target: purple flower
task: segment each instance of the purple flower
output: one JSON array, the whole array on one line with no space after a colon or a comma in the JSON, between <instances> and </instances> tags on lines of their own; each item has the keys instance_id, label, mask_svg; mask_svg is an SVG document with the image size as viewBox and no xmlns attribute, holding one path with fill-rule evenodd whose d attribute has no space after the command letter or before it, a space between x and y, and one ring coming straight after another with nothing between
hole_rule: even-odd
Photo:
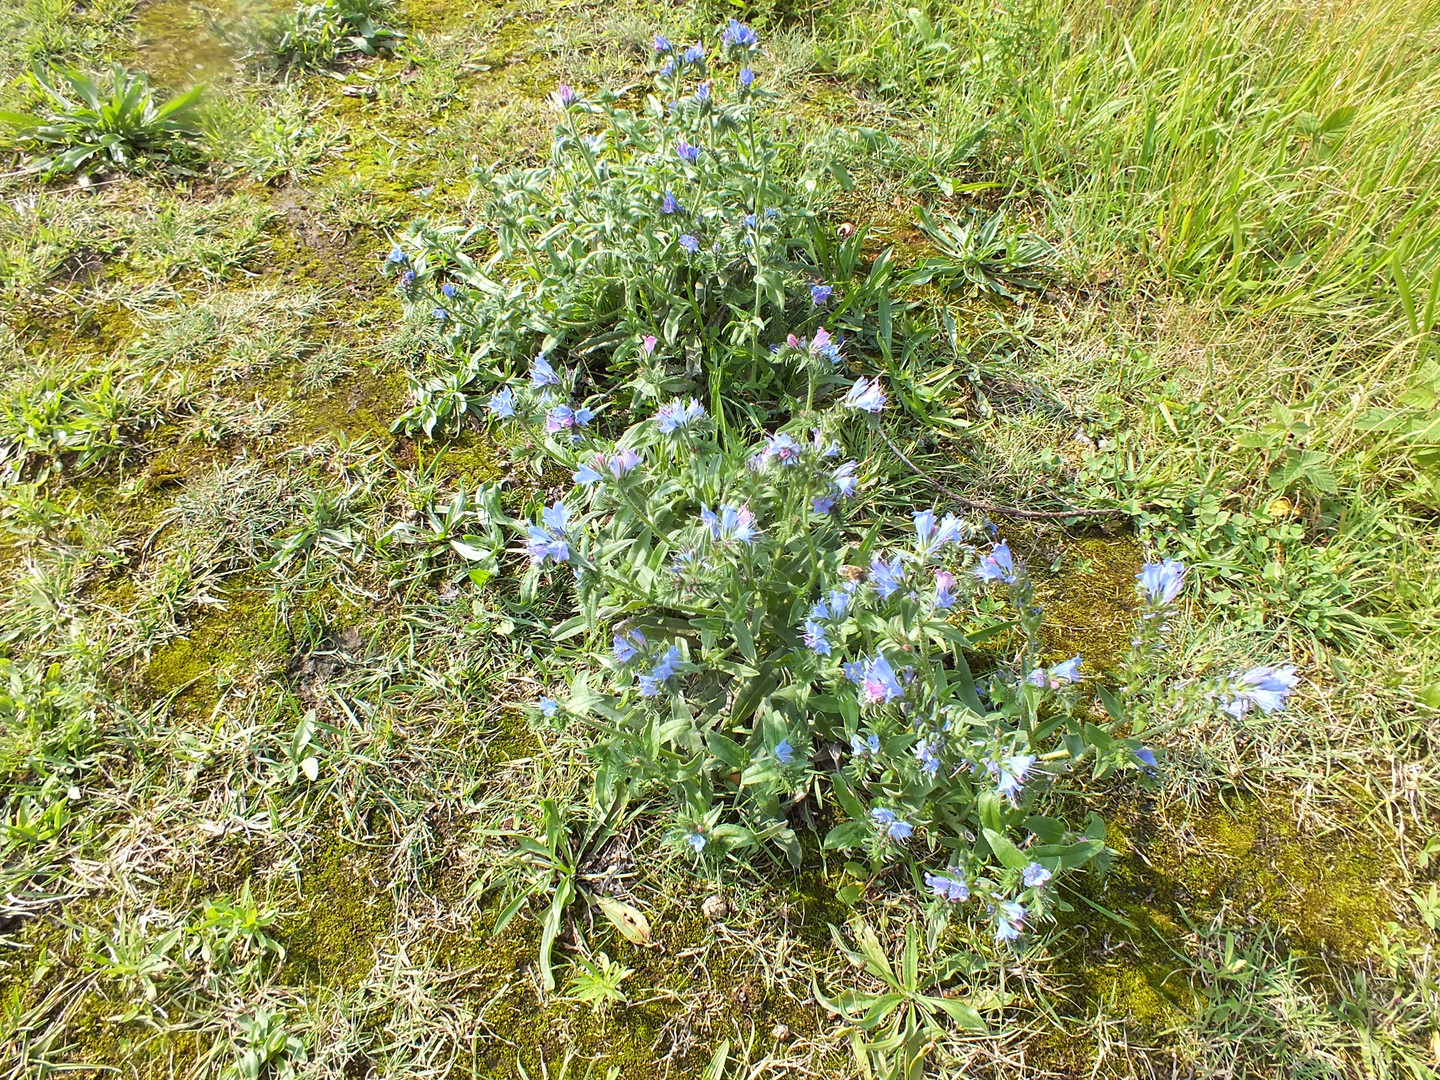
<instances>
[{"instance_id":1,"label":"purple flower","mask_svg":"<svg viewBox=\"0 0 1440 1080\"><path fill-rule=\"evenodd\" d=\"M538 388L546 386L558 386L562 383L560 378L542 352L532 362L530 377L532 386Z\"/></svg>"},{"instance_id":2,"label":"purple flower","mask_svg":"<svg viewBox=\"0 0 1440 1080\"><path fill-rule=\"evenodd\" d=\"M828 656L831 652L831 645L826 636L826 628L812 620L807 620L804 625L803 641L806 646L818 655Z\"/></svg>"},{"instance_id":3,"label":"purple flower","mask_svg":"<svg viewBox=\"0 0 1440 1080\"><path fill-rule=\"evenodd\" d=\"M684 161L690 164L696 164L700 153L700 148L689 144L685 137L682 135L677 143L676 149L679 157Z\"/></svg>"},{"instance_id":4,"label":"purple flower","mask_svg":"<svg viewBox=\"0 0 1440 1080\"><path fill-rule=\"evenodd\" d=\"M716 515L702 504L701 513L702 520L710 529L713 538L717 543L733 540L743 543L751 543L759 533L754 515L747 505L738 506L722 505L720 514Z\"/></svg>"},{"instance_id":5,"label":"purple flower","mask_svg":"<svg viewBox=\"0 0 1440 1080\"><path fill-rule=\"evenodd\" d=\"M678 243L683 249L692 254L698 252L700 244L697 238L689 234L684 234L679 239Z\"/></svg>"},{"instance_id":6,"label":"purple flower","mask_svg":"<svg viewBox=\"0 0 1440 1080\"><path fill-rule=\"evenodd\" d=\"M860 698L866 705L873 705L887 703L904 695L904 690L890 664L883 654L877 654L875 658L864 663L862 678L860 682Z\"/></svg>"},{"instance_id":7,"label":"purple flower","mask_svg":"<svg viewBox=\"0 0 1440 1080\"><path fill-rule=\"evenodd\" d=\"M1238 675L1232 676L1233 683L1229 694L1225 695L1221 706L1236 719L1243 718L1255 706L1267 715L1284 709L1286 699L1298 682L1295 665L1277 666L1260 666Z\"/></svg>"},{"instance_id":8,"label":"purple flower","mask_svg":"<svg viewBox=\"0 0 1440 1080\"><path fill-rule=\"evenodd\" d=\"M773 751L775 757L781 765L788 766L792 763L794 755L794 751L787 738L780 741L775 747Z\"/></svg>"},{"instance_id":9,"label":"purple flower","mask_svg":"<svg viewBox=\"0 0 1440 1080\"><path fill-rule=\"evenodd\" d=\"M975 570L975 574L981 581L1013 584L1016 580L1012 556L1010 550L1005 542L1001 542L982 560Z\"/></svg>"},{"instance_id":10,"label":"purple flower","mask_svg":"<svg viewBox=\"0 0 1440 1080\"><path fill-rule=\"evenodd\" d=\"M654 36L654 49L657 54L664 54L672 51L673 45L662 35L657 32Z\"/></svg>"},{"instance_id":11,"label":"purple flower","mask_svg":"<svg viewBox=\"0 0 1440 1080\"><path fill-rule=\"evenodd\" d=\"M1183 589L1185 570L1184 564L1176 560L1167 558L1162 563L1152 563L1145 565L1137 575L1140 586L1144 590L1146 602L1153 607L1162 607L1173 603Z\"/></svg>"},{"instance_id":12,"label":"purple flower","mask_svg":"<svg viewBox=\"0 0 1440 1080\"><path fill-rule=\"evenodd\" d=\"M829 302L833 293L833 286L826 284L816 284L811 286L810 291L812 299L812 303L819 307Z\"/></svg>"},{"instance_id":13,"label":"purple flower","mask_svg":"<svg viewBox=\"0 0 1440 1080\"><path fill-rule=\"evenodd\" d=\"M679 212L683 209L669 190L667 190L662 201L662 213L668 215L672 215Z\"/></svg>"},{"instance_id":14,"label":"purple flower","mask_svg":"<svg viewBox=\"0 0 1440 1080\"><path fill-rule=\"evenodd\" d=\"M613 640L613 655L617 662L623 664L627 663L638 655L640 651L648 646L648 642L643 633L637 629L623 635L616 633Z\"/></svg>"},{"instance_id":15,"label":"purple flower","mask_svg":"<svg viewBox=\"0 0 1440 1080\"><path fill-rule=\"evenodd\" d=\"M1079 682L1082 677L1080 670L1082 663L1081 657L1077 655L1069 660L1053 667L1047 672L1038 668L1030 673L1026 680L1032 685L1043 688L1058 689L1062 684Z\"/></svg>"},{"instance_id":16,"label":"purple flower","mask_svg":"<svg viewBox=\"0 0 1440 1080\"><path fill-rule=\"evenodd\" d=\"M500 419L508 419L515 417L514 397L509 387L505 387L491 396L487 407Z\"/></svg>"},{"instance_id":17,"label":"purple flower","mask_svg":"<svg viewBox=\"0 0 1440 1080\"><path fill-rule=\"evenodd\" d=\"M925 883L936 897L951 903L961 903L968 899L969 891L967 882L953 873L935 874L926 871L925 878Z\"/></svg>"},{"instance_id":18,"label":"purple flower","mask_svg":"<svg viewBox=\"0 0 1440 1080\"><path fill-rule=\"evenodd\" d=\"M957 598L953 591L957 581L952 573L939 569L935 574L936 590L934 605L937 609L948 610L956 603Z\"/></svg>"},{"instance_id":19,"label":"purple flower","mask_svg":"<svg viewBox=\"0 0 1440 1080\"><path fill-rule=\"evenodd\" d=\"M877 556L872 561L870 568L870 579L881 599L887 599L904 585L904 569L902 563L898 557L889 563Z\"/></svg>"},{"instance_id":20,"label":"purple flower","mask_svg":"<svg viewBox=\"0 0 1440 1080\"><path fill-rule=\"evenodd\" d=\"M1024 907L1018 903L1012 902L1002 902L996 914L996 923L995 942L1012 941L1018 938L1021 926L1026 915Z\"/></svg>"},{"instance_id":21,"label":"purple flower","mask_svg":"<svg viewBox=\"0 0 1440 1080\"><path fill-rule=\"evenodd\" d=\"M1028 888L1040 888L1053 877L1050 871L1037 862L1032 862L1024 870L1022 874L1023 883Z\"/></svg>"},{"instance_id":22,"label":"purple flower","mask_svg":"<svg viewBox=\"0 0 1440 1080\"><path fill-rule=\"evenodd\" d=\"M607 463L607 468L616 479L620 479L639 465L643 459L641 455L633 449L625 448L610 457Z\"/></svg>"},{"instance_id":23,"label":"purple flower","mask_svg":"<svg viewBox=\"0 0 1440 1080\"><path fill-rule=\"evenodd\" d=\"M561 110L568 109L575 99L575 94L572 88L565 84L561 83L553 96L553 100Z\"/></svg>"},{"instance_id":24,"label":"purple flower","mask_svg":"<svg viewBox=\"0 0 1440 1080\"><path fill-rule=\"evenodd\" d=\"M686 404L676 397L671 403L660 407L655 418L656 425L663 434L672 434L678 430L688 428L691 424L705 415L705 409L693 398Z\"/></svg>"},{"instance_id":25,"label":"purple flower","mask_svg":"<svg viewBox=\"0 0 1440 1080\"><path fill-rule=\"evenodd\" d=\"M858 466L857 462L851 461L843 464L836 469L832 476L838 495L849 497L855 495L856 481L855 472Z\"/></svg>"},{"instance_id":26,"label":"purple flower","mask_svg":"<svg viewBox=\"0 0 1440 1080\"><path fill-rule=\"evenodd\" d=\"M548 718L554 716L558 709L558 703L548 697L541 697L538 703L538 707L541 713Z\"/></svg>"},{"instance_id":27,"label":"purple flower","mask_svg":"<svg viewBox=\"0 0 1440 1080\"><path fill-rule=\"evenodd\" d=\"M813 339L809 344L809 348L814 358L833 364L838 364L841 359L840 345L822 325L817 330ZM879 394L880 406L874 409L867 409L873 412L884 406L884 395L880 390L878 380L874 385L874 391Z\"/></svg>"},{"instance_id":28,"label":"purple flower","mask_svg":"<svg viewBox=\"0 0 1440 1080\"><path fill-rule=\"evenodd\" d=\"M739 81L743 87L748 88L752 85L755 77L754 73L748 66L742 68L739 74Z\"/></svg>"},{"instance_id":29,"label":"purple flower","mask_svg":"<svg viewBox=\"0 0 1440 1080\"><path fill-rule=\"evenodd\" d=\"M835 504L835 498L830 496L817 496L812 499L812 509L814 513L821 515L826 515L830 513Z\"/></svg>"},{"instance_id":30,"label":"purple flower","mask_svg":"<svg viewBox=\"0 0 1440 1080\"><path fill-rule=\"evenodd\" d=\"M563 501L558 500L542 512L542 524L530 526L527 548L533 565L542 565L548 558L559 564L567 562L570 555L567 532L568 510Z\"/></svg>"},{"instance_id":31,"label":"purple flower","mask_svg":"<svg viewBox=\"0 0 1440 1080\"><path fill-rule=\"evenodd\" d=\"M575 410L565 404L554 407L547 412L546 421L546 432L555 433L573 428L577 422Z\"/></svg>"},{"instance_id":32,"label":"purple flower","mask_svg":"<svg viewBox=\"0 0 1440 1080\"><path fill-rule=\"evenodd\" d=\"M913 833L913 826L896 816L894 812L885 808L875 808L870 811L870 816L876 824L884 830L891 839L900 842L908 840Z\"/></svg>"},{"instance_id":33,"label":"purple flower","mask_svg":"<svg viewBox=\"0 0 1440 1080\"><path fill-rule=\"evenodd\" d=\"M859 409L876 415L885 408L887 400L879 379L871 381L861 375L843 400L844 407L851 409Z\"/></svg>"},{"instance_id":34,"label":"purple flower","mask_svg":"<svg viewBox=\"0 0 1440 1080\"><path fill-rule=\"evenodd\" d=\"M641 347L646 356L653 355L659 340L653 335L645 335L641 340Z\"/></svg>"},{"instance_id":35,"label":"purple flower","mask_svg":"<svg viewBox=\"0 0 1440 1080\"><path fill-rule=\"evenodd\" d=\"M783 466L791 466L800 463L801 447L790 435L782 433L765 436L765 448L758 456L762 465L777 462Z\"/></svg>"}]
</instances>

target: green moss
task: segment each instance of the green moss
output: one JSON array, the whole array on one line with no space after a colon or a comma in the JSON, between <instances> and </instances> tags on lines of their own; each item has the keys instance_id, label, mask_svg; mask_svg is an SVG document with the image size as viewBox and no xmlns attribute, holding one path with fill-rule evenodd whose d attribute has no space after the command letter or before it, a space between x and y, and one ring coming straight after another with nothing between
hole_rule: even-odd
<instances>
[{"instance_id":1,"label":"green moss","mask_svg":"<svg viewBox=\"0 0 1440 1080\"><path fill-rule=\"evenodd\" d=\"M260 588L260 574L256 572L235 579L229 586L224 610L213 610L197 619L185 637L174 639L154 652L142 675L145 689L157 699L174 695L174 707L194 713L210 711L219 699L221 689L265 662L273 662L283 655L291 639L269 598L269 593Z\"/></svg>"},{"instance_id":2,"label":"green moss","mask_svg":"<svg viewBox=\"0 0 1440 1080\"><path fill-rule=\"evenodd\" d=\"M388 879L381 856L337 837L302 863L298 899L300 910L282 920L279 935L287 950L283 971L287 982L350 990L357 987L374 965L376 941L387 931L395 911L391 892L380 883Z\"/></svg>"},{"instance_id":3,"label":"green moss","mask_svg":"<svg viewBox=\"0 0 1440 1080\"><path fill-rule=\"evenodd\" d=\"M402 372L380 375L367 371L338 381L329 388L297 401L295 417L288 426L290 434L312 438L343 433L351 440L369 439L383 446L390 446L394 439L389 426L403 410L408 391L408 384Z\"/></svg>"},{"instance_id":4,"label":"green moss","mask_svg":"<svg viewBox=\"0 0 1440 1080\"><path fill-rule=\"evenodd\" d=\"M1133 634L1137 610L1135 576L1146 560L1138 541L1131 535L1071 537L1051 544L1032 539L1018 541L1013 545L1025 559L1035 583L1036 598L1045 612L1044 641L1049 654L1058 660L1081 654L1089 671L1111 671L1117 666Z\"/></svg>"}]
</instances>

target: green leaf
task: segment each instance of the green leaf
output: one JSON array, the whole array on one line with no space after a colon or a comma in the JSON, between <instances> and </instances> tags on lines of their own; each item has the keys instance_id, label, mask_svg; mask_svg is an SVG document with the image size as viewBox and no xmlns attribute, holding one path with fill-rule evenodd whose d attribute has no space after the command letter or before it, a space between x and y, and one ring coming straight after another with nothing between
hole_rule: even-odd
<instances>
[{"instance_id":1,"label":"green leaf","mask_svg":"<svg viewBox=\"0 0 1440 1080\"><path fill-rule=\"evenodd\" d=\"M984 828L983 833L993 852L1006 868L1023 870L1032 861L1030 857L1020 850L1005 836L990 828Z\"/></svg>"},{"instance_id":2,"label":"green leaf","mask_svg":"<svg viewBox=\"0 0 1440 1080\"><path fill-rule=\"evenodd\" d=\"M633 906L608 896L597 896L597 903L608 920L630 941L637 944L648 944L651 939L651 928L644 914Z\"/></svg>"}]
</instances>

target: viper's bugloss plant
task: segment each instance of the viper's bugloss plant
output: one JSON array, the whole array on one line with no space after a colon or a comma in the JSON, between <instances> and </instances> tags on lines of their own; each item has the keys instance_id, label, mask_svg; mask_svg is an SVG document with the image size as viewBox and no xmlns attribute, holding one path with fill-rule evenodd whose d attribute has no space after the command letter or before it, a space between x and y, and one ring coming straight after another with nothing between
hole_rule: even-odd
<instances>
[{"instance_id":1,"label":"viper's bugloss plant","mask_svg":"<svg viewBox=\"0 0 1440 1080\"><path fill-rule=\"evenodd\" d=\"M1137 583L1143 613L1116 690L1095 685L1100 704L1092 709L1083 658L1042 664L1041 613L1022 559L955 515L917 506L906 520L851 524L852 506L876 473L856 461L875 462L886 387L863 375L849 391L825 394L803 416L746 447L720 445L712 418L697 400L678 398L626 426L609 421L617 409L600 399L575 397L576 372L538 357L526 377L495 392L490 411L496 423L524 425L544 454L573 474L575 488L517 525L530 566L522 591L528 596L547 574L573 586L578 614L554 630L556 642L590 633L566 687L553 689L537 706L548 722L574 724L590 733L598 809L649 796L670 804L670 842L701 863L767 851L801 864L804 830L816 830L825 849L853 854L848 899L899 866L945 920L960 911L997 942L1013 940L1060 905L1054 880L1096 858L1106 846L1099 816L1069 824L1058 815L1057 787L1082 770L1095 780L1122 770L1152 776L1159 762L1143 741L1203 709L1279 708L1294 681L1293 669L1265 668L1210 682L1172 683L1157 673L1171 617L1184 589L1184 568L1172 560L1144 568ZM1014 617L999 621L977 615L976 592L1002 593ZM1015 647L986 650L988 673L975 679L968 660L986 640Z\"/></svg>"},{"instance_id":2,"label":"viper's bugloss plant","mask_svg":"<svg viewBox=\"0 0 1440 1080\"><path fill-rule=\"evenodd\" d=\"M413 408L398 422L405 429L454 429L491 399L496 381L523 371L537 353L575 369L585 385L622 395L630 406L651 408L676 396L697 397L720 428L769 426L843 377L843 341L888 358L903 333L903 305L891 302L889 254L861 266L861 234L839 242L822 224L817 213L827 188L853 183L826 143L797 144L780 137L775 94L756 71L760 44L741 23L741 32L727 25L717 51L655 39L653 84L637 110L631 89L590 94L562 85L551 98L558 115L550 162L541 168L477 173L477 225L415 224L384 263L415 320L437 328L441 345L434 371L415 380ZM804 358L785 341L792 332L817 339Z\"/></svg>"}]
</instances>

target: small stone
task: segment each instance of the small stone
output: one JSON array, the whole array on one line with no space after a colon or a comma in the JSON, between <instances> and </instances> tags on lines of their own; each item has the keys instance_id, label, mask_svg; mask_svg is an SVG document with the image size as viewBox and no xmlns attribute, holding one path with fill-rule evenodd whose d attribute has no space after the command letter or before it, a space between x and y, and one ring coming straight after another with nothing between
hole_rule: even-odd
<instances>
[{"instance_id":1,"label":"small stone","mask_svg":"<svg viewBox=\"0 0 1440 1080\"><path fill-rule=\"evenodd\" d=\"M702 914L711 921L718 921L724 918L729 912L729 906L725 897L720 894L712 894L704 899L701 905Z\"/></svg>"},{"instance_id":2,"label":"small stone","mask_svg":"<svg viewBox=\"0 0 1440 1080\"><path fill-rule=\"evenodd\" d=\"M776 1023L772 1029L771 1035L776 1041L781 1042L788 1041L792 1036L792 1031L785 1023Z\"/></svg>"}]
</instances>

